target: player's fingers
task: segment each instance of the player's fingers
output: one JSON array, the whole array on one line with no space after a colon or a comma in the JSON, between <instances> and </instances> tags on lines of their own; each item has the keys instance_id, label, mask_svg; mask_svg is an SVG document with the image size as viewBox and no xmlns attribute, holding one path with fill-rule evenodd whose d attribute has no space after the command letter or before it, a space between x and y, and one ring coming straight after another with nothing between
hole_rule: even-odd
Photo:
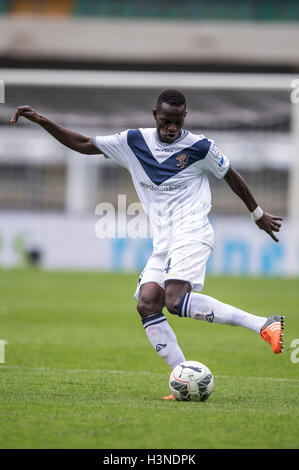
<instances>
[{"instance_id":1,"label":"player's fingers","mask_svg":"<svg viewBox=\"0 0 299 470\"><path fill-rule=\"evenodd\" d=\"M272 216L273 221L274 220L278 220L283 221L283 218L282 218L278 216Z\"/></svg>"},{"instance_id":2,"label":"player's fingers","mask_svg":"<svg viewBox=\"0 0 299 470\"><path fill-rule=\"evenodd\" d=\"M268 232L271 237L275 242L279 242L279 239L274 235L272 231L270 231Z\"/></svg>"},{"instance_id":3,"label":"player's fingers","mask_svg":"<svg viewBox=\"0 0 299 470\"><path fill-rule=\"evenodd\" d=\"M18 122L17 121L19 117L19 111L17 110L14 115L12 119L11 120L12 123Z\"/></svg>"},{"instance_id":4,"label":"player's fingers","mask_svg":"<svg viewBox=\"0 0 299 470\"><path fill-rule=\"evenodd\" d=\"M18 107L11 121L13 123L17 122L19 117L23 115L24 117L28 111L31 111L31 107L28 105L24 106L22 106Z\"/></svg>"},{"instance_id":5,"label":"player's fingers","mask_svg":"<svg viewBox=\"0 0 299 470\"><path fill-rule=\"evenodd\" d=\"M11 121L12 122L14 123L17 122L19 117L23 115L24 112L18 109L15 114Z\"/></svg>"},{"instance_id":6,"label":"player's fingers","mask_svg":"<svg viewBox=\"0 0 299 470\"><path fill-rule=\"evenodd\" d=\"M278 238L274 235L272 227L270 224L263 222L265 221L258 220L256 223L259 227L262 231L263 230L270 235L272 239L276 242L279 242ZM279 231L278 229L277 231Z\"/></svg>"}]
</instances>

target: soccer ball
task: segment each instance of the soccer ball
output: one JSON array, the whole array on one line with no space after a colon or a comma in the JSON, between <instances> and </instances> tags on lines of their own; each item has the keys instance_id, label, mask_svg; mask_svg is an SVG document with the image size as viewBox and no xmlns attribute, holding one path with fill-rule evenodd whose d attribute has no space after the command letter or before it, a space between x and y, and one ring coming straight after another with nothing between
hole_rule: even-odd
<instances>
[{"instance_id":1,"label":"soccer ball","mask_svg":"<svg viewBox=\"0 0 299 470\"><path fill-rule=\"evenodd\" d=\"M183 401L205 401L213 391L213 376L208 367L201 363L196 361L185 361L176 366L170 375L169 383L170 389L176 400Z\"/></svg>"}]
</instances>

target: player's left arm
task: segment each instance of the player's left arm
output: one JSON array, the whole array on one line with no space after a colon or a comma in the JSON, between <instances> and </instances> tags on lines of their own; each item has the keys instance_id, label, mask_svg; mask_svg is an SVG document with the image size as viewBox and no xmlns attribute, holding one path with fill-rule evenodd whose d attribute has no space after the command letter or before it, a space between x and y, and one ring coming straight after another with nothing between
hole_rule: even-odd
<instances>
[{"instance_id":1,"label":"player's left arm","mask_svg":"<svg viewBox=\"0 0 299 470\"><path fill-rule=\"evenodd\" d=\"M251 213L258 227L268 233L275 242L280 242L274 233L280 231L282 217L274 216L268 213L263 211L259 208L258 204L250 190L246 182L238 172L234 169L231 166L224 177L225 180L233 191L244 203L248 209Z\"/></svg>"}]
</instances>

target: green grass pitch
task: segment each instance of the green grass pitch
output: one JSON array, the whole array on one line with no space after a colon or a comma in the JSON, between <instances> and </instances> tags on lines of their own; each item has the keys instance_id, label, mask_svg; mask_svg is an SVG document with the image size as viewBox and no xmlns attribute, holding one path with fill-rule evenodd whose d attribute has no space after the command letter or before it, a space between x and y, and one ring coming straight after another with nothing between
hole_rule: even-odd
<instances>
[{"instance_id":1,"label":"green grass pitch","mask_svg":"<svg viewBox=\"0 0 299 470\"><path fill-rule=\"evenodd\" d=\"M132 274L50 272L26 269L24 270L0 270L0 339L6 340L4 363L0 364L0 448L128 449L285 448L299 448L299 364L291 361L299 355L291 345L293 339L299 338L299 279L266 279L207 277L204 293L248 311L266 316L270 314L286 314L285 343L286 351L278 356L273 354L270 346L256 334L243 328L211 324L200 321L175 317L165 312L187 359L202 361L212 370L215 380L213 393L207 401L202 403L164 401L159 398L168 393L169 368L156 353L146 337L136 310L136 304L133 295L138 275Z\"/></svg>"}]
</instances>

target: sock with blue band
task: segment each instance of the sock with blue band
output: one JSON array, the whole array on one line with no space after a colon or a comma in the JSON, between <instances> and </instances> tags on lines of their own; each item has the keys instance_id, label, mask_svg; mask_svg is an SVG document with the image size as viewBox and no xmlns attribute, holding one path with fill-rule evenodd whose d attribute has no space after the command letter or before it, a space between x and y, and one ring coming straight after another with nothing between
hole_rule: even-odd
<instances>
[{"instance_id":1,"label":"sock with blue band","mask_svg":"<svg viewBox=\"0 0 299 470\"><path fill-rule=\"evenodd\" d=\"M166 361L169 366L173 369L181 362L185 361L185 358L177 342L177 339L172 329L168 323L166 318L163 313L157 313L144 318L142 320L143 325L148 338L158 354Z\"/></svg>"},{"instance_id":2,"label":"sock with blue band","mask_svg":"<svg viewBox=\"0 0 299 470\"><path fill-rule=\"evenodd\" d=\"M221 302L211 297L198 293L190 292L183 295L179 303L178 310L179 308L179 316L184 317L190 317L195 319L199 319L207 321L211 323L227 324L233 326L242 326L258 333L260 332L261 328L265 322L265 317L256 316L229 305Z\"/></svg>"}]
</instances>

